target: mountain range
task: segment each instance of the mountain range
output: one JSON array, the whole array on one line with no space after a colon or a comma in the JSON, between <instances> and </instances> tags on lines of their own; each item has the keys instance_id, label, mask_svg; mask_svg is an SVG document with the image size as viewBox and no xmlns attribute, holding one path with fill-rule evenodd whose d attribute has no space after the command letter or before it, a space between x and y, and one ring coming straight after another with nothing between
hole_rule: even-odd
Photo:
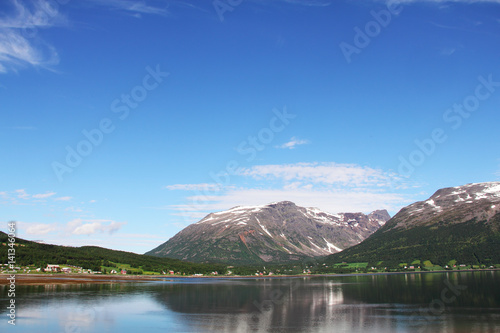
<instances>
[{"instance_id":1,"label":"mountain range","mask_svg":"<svg viewBox=\"0 0 500 333\"><path fill-rule=\"evenodd\" d=\"M388 221L390 217L386 210L378 210L366 215L362 213L347 213L331 214L316 208L305 208L288 201L259 206L240 206L224 211L210 214L198 222L187 227L166 242L145 254L173 258L193 262L219 262L231 264L260 264L268 262L282 262L329 255L350 247L364 240Z\"/></svg>"},{"instance_id":2,"label":"mountain range","mask_svg":"<svg viewBox=\"0 0 500 333\"><path fill-rule=\"evenodd\" d=\"M301 271L304 264L314 262L321 273L325 268L352 263L383 267L397 267L414 261L427 262L444 267L452 263L472 265L500 266L500 182L488 182L440 189L426 200L417 202L401 209L392 219L385 210L378 210L366 215L362 213L347 213L331 214L316 208L301 207L287 201L258 206L235 207L229 210L210 214L198 222L189 226L163 244L143 255L88 246L79 248L42 244L17 238L16 264L42 267L48 263L74 265L94 270L125 266L133 272L160 272L173 270L188 274L197 273L224 272L227 265L254 265L289 264L288 270L297 268ZM0 231L0 246L7 248L7 235ZM7 251L0 251L0 262L7 262ZM247 268L250 275L254 270ZM209 262L221 264L204 264Z\"/></svg>"},{"instance_id":3,"label":"mountain range","mask_svg":"<svg viewBox=\"0 0 500 333\"><path fill-rule=\"evenodd\" d=\"M500 182L488 182L440 189L427 200L414 203L402 209L383 226L368 238L359 244L327 258L325 263L346 262L368 262L374 265L381 261L386 265L409 262L416 259L421 260L430 260L433 264L446 265L453 260L464 263L473 264L500 264Z\"/></svg>"}]
</instances>

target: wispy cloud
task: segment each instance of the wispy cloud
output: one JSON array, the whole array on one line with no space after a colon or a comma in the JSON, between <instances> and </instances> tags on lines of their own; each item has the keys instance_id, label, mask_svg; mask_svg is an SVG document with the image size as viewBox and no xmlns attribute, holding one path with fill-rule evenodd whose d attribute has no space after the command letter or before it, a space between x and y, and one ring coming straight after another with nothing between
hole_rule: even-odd
<instances>
[{"instance_id":1,"label":"wispy cloud","mask_svg":"<svg viewBox=\"0 0 500 333\"><path fill-rule=\"evenodd\" d=\"M275 146L275 148L284 149L293 149L298 146L301 145L309 144L310 142L309 140L299 139L295 137L292 137L289 141L281 145Z\"/></svg>"},{"instance_id":2,"label":"wispy cloud","mask_svg":"<svg viewBox=\"0 0 500 333\"><path fill-rule=\"evenodd\" d=\"M455 48L443 48L439 51L440 55L445 56L450 56L455 53L457 49Z\"/></svg>"},{"instance_id":3,"label":"wispy cloud","mask_svg":"<svg viewBox=\"0 0 500 333\"><path fill-rule=\"evenodd\" d=\"M30 197L29 193L28 195L25 189L19 189L14 191L17 195L18 198L23 199L28 199Z\"/></svg>"},{"instance_id":4,"label":"wispy cloud","mask_svg":"<svg viewBox=\"0 0 500 333\"><path fill-rule=\"evenodd\" d=\"M339 164L331 163L302 163L279 165L263 165L240 169L240 173L233 178L241 177L247 185L252 179L256 184L242 187L226 187L219 191L208 193L199 193L186 197L186 202L168 207L173 211L173 215L183 216L185 225L197 221L211 212L224 210L235 206L246 205L261 205L271 202L288 200L302 206L314 206L334 213L339 212L368 212L378 209L384 208L394 212L413 200L410 196L399 193L398 189L404 189L409 186L397 174L377 169L351 164ZM192 186L183 185L183 188L197 188L196 183Z\"/></svg>"},{"instance_id":5,"label":"wispy cloud","mask_svg":"<svg viewBox=\"0 0 500 333\"><path fill-rule=\"evenodd\" d=\"M20 231L29 236L37 237L49 234L56 235L63 235L67 238L70 236L87 236L97 234L112 234L120 230L122 226L126 224L125 222L118 222L110 220L96 219L89 219L87 220L78 218L70 221L66 225L58 223L39 223L18 221L17 224Z\"/></svg>"},{"instance_id":6,"label":"wispy cloud","mask_svg":"<svg viewBox=\"0 0 500 333\"><path fill-rule=\"evenodd\" d=\"M168 6L153 6L144 1L126 0L91 0L96 5L104 6L113 9L122 11L130 14L134 16L139 18L142 14L159 15L164 16L168 14Z\"/></svg>"},{"instance_id":7,"label":"wispy cloud","mask_svg":"<svg viewBox=\"0 0 500 333\"><path fill-rule=\"evenodd\" d=\"M215 191L220 190L221 186L217 184L212 184L204 183L202 184L178 184L165 186L166 189L171 190L193 191Z\"/></svg>"},{"instance_id":8,"label":"wispy cloud","mask_svg":"<svg viewBox=\"0 0 500 333\"><path fill-rule=\"evenodd\" d=\"M256 188L242 188L230 191L218 196L201 196L187 197L187 204L171 206L171 209L184 218L187 223L195 222L212 212L225 210L235 206L260 205L278 201L291 201L301 206L310 207L319 207L324 210L332 213L345 212L363 212L367 213L377 209L385 209L394 212L413 201L407 196L389 191L385 192L370 190L333 190L310 188L284 188L279 189L267 188L268 189Z\"/></svg>"},{"instance_id":9,"label":"wispy cloud","mask_svg":"<svg viewBox=\"0 0 500 333\"><path fill-rule=\"evenodd\" d=\"M122 226L126 224L125 222L118 222L110 220L86 220L78 218L71 221L67 223L67 230L70 234L77 235L91 235L95 234L102 233L112 234L119 230Z\"/></svg>"},{"instance_id":10,"label":"wispy cloud","mask_svg":"<svg viewBox=\"0 0 500 333\"><path fill-rule=\"evenodd\" d=\"M59 56L55 47L45 42L40 36L40 31L49 28L68 25L70 21L60 12L64 2L49 0L39 0L35 1L25 0L4 0L8 2L7 9L0 17L0 73L15 72L26 67L46 68L50 70L59 63ZM145 1L125 0L91 0L90 5L99 6L109 10L115 10L124 12L136 17L142 17L142 15L168 15L167 5L154 6ZM19 129L29 129L20 127Z\"/></svg>"},{"instance_id":11,"label":"wispy cloud","mask_svg":"<svg viewBox=\"0 0 500 333\"><path fill-rule=\"evenodd\" d=\"M20 227L25 229L25 233L28 235L40 236L45 235L51 232L56 231L59 229L56 224L52 223L53 224L35 223L27 223L23 222L19 223Z\"/></svg>"},{"instance_id":12,"label":"wispy cloud","mask_svg":"<svg viewBox=\"0 0 500 333\"><path fill-rule=\"evenodd\" d=\"M11 11L0 17L0 73L5 73L11 71L16 71L20 68L30 65L36 67L49 68L59 62L58 54L52 46L45 43L37 34L38 30L62 24L65 22L64 16L60 14L57 7L52 5L52 2L42 0L31 2L26 2L19 0L10 0Z\"/></svg>"},{"instance_id":13,"label":"wispy cloud","mask_svg":"<svg viewBox=\"0 0 500 333\"><path fill-rule=\"evenodd\" d=\"M31 199L39 199L37 200L43 199L41 200L46 199L56 195L56 192L48 192L44 193L36 194L31 195L27 193L25 189L17 189L19 190L15 190L14 192L17 197L17 198L26 200Z\"/></svg>"},{"instance_id":14,"label":"wispy cloud","mask_svg":"<svg viewBox=\"0 0 500 333\"><path fill-rule=\"evenodd\" d=\"M32 197L36 199L45 199L53 196L57 193L53 192L48 192L50 193L38 194L34 194Z\"/></svg>"},{"instance_id":15,"label":"wispy cloud","mask_svg":"<svg viewBox=\"0 0 500 333\"><path fill-rule=\"evenodd\" d=\"M64 196L56 197L57 193L52 191L47 191L43 193L32 194L28 193L26 189L19 189L12 191L4 191L0 192L0 197L7 201L1 202L4 204L9 204L16 205L21 203L26 204L35 205L39 203L44 203L48 201L46 200L51 200L55 202L66 202L72 200L72 196ZM22 201L18 200L21 199Z\"/></svg>"},{"instance_id":16,"label":"wispy cloud","mask_svg":"<svg viewBox=\"0 0 500 333\"><path fill-rule=\"evenodd\" d=\"M54 199L54 200L59 201L69 201L73 198L70 196L62 196L64 197L59 197Z\"/></svg>"},{"instance_id":17,"label":"wispy cloud","mask_svg":"<svg viewBox=\"0 0 500 333\"><path fill-rule=\"evenodd\" d=\"M388 186L402 180L397 174L377 169L351 164L323 163L295 163L297 164L275 165L263 165L240 169L240 175L249 176L255 179L280 179L286 182L294 182L299 181L314 184L335 185L352 187L356 187L377 186L375 187Z\"/></svg>"}]
</instances>

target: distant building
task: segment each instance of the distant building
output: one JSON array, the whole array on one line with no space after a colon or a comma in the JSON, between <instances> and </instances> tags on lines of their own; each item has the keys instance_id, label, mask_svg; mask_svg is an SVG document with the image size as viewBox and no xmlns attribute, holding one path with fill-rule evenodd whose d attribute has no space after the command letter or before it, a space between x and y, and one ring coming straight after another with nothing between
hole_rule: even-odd
<instances>
[{"instance_id":1,"label":"distant building","mask_svg":"<svg viewBox=\"0 0 500 333\"><path fill-rule=\"evenodd\" d=\"M47 267L45 269L46 272L60 272L61 270L60 266L58 265L47 265Z\"/></svg>"},{"instance_id":2,"label":"distant building","mask_svg":"<svg viewBox=\"0 0 500 333\"><path fill-rule=\"evenodd\" d=\"M68 267L65 267L61 269L62 272L67 273L71 273L72 271L72 269Z\"/></svg>"}]
</instances>

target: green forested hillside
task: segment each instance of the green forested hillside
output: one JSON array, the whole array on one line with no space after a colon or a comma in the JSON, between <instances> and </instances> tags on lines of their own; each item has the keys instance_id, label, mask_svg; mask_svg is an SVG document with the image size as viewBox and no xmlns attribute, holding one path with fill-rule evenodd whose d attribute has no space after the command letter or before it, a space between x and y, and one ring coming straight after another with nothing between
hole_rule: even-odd
<instances>
[{"instance_id":1,"label":"green forested hillside","mask_svg":"<svg viewBox=\"0 0 500 333\"><path fill-rule=\"evenodd\" d=\"M205 275L217 270L219 274L226 271L225 266L214 264L198 264L185 262L174 259L162 258L121 251L112 250L94 246L72 247L42 244L17 238L16 240L15 253L16 265L21 266L34 265L38 267L44 267L48 264L71 265L91 269L95 271L100 271L102 266L113 267L115 263L128 264L137 272L147 271L152 272L158 272L171 270L182 273L191 274L199 273ZM0 263L8 263L7 241L8 236L4 233L0 231Z\"/></svg>"},{"instance_id":2,"label":"green forested hillside","mask_svg":"<svg viewBox=\"0 0 500 333\"><path fill-rule=\"evenodd\" d=\"M500 225L500 214L499 214L487 222L474 219L464 223L445 225L432 225L418 226L410 229L396 228L387 231L386 228L382 228L360 244L326 258L326 263L351 262L368 262L370 266L376 266L381 260L384 266L396 266L400 263L410 263L416 260L429 260L434 264L444 266L452 260L469 265L487 265L500 263L500 234L495 226Z\"/></svg>"}]
</instances>

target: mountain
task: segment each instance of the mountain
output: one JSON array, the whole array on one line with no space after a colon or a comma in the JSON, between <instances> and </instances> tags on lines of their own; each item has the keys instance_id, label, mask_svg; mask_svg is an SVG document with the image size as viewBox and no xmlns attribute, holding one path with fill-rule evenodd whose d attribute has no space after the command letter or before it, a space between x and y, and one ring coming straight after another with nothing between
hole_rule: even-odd
<instances>
[{"instance_id":1,"label":"mountain","mask_svg":"<svg viewBox=\"0 0 500 333\"><path fill-rule=\"evenodd\" d=\"M411 262L415 260L430 260L433 264L446 265L452 260L456 260L461 263L480 264L500 263L500 182L470 184L456 187L440 189L427 200L414 203L402 209L382 227L361 243L340 253L331 255L326 259L326 263L343 262L368 262L375 266L378 261L383 261L385 265Z\"/></svg>"},{"instance_id":2,"label":"mountain","mask_svg":"<svg viewBox=\"0 0 500 333\"><path fill-rule=\"evenodd\" d=\"M145 254L173 258L195 262L220 262L234 264L259 264L267 262L280 262L328 255L359 243L375 231L390 218L386 210L379 210L367 215L360 213L350 213L330 214L315 208L300 207L291 202L286 201L260 206L235 207L226 211L210 214L198 222L187 227L163 244Z\"/></svg>"}]
</instances>

